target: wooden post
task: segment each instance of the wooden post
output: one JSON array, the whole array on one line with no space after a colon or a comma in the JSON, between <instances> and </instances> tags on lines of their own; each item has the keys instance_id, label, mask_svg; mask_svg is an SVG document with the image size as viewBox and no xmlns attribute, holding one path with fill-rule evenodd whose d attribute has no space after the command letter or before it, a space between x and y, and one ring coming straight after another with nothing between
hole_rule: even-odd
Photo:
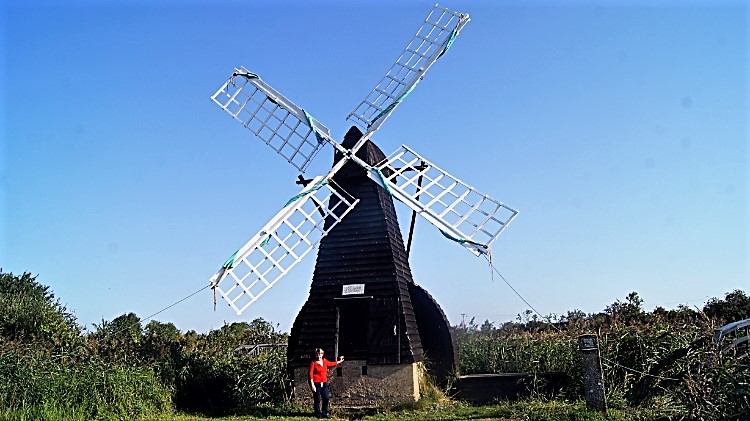
<instances>
[{"instance_id":1,"label":"wooden post","mask_svg":"<svg viewBox=\"0 0 750 421\"><path fill-rule=\"evenodd\" d=\"M582 362L584 390L588 410L594 410L607 413L605 392L599 347L596 335L589 334L579 336L578 339L579 350Z\"/></svg>"}]
</instances>

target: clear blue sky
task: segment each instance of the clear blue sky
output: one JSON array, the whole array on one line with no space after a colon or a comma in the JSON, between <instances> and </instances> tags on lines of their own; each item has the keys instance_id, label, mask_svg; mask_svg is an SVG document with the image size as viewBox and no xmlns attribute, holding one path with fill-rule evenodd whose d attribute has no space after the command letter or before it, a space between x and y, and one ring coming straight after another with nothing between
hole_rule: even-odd
<instances>
[{"instance_id":1,"label":"clear blue sky","mask_svg":"<svg viewBox=\"0 0 750 421\"><path fill-rule=\"evenodd\" d=\"M295 170L208 100L238 65L255 72L342 137L349 125L344 119L390 67L433 4L429 2L148 1L99 3L92 1L50 2L9 0L2 4L2 142L0 146L0 266L7 272L37 274L86 326L129 312L148 316L206 285L219 266L297 192ZM750 289L748 205L748 5L743 1L453 1L443 5L470 13L472 19L450 49L374 138L386 154L404 143L463 180L522 212L494 245L494 262L508 281L543 315L577 309L592 313L636 290L647 307L699 306L734 289ZM419 221L411 260L414 279L436 297L453 324L472 318L502 323L528 307L479 259ZM239 318L220 300L214 312L210 289L156 316L157 320L204 332L224 323L263 317L287 331L306 298L315 258L313 254ZM307 175L326 171L332 155L330 148L319 155ZM407 228L409 213L401 204L400 223Z\"/></svg>"}]
</instances>

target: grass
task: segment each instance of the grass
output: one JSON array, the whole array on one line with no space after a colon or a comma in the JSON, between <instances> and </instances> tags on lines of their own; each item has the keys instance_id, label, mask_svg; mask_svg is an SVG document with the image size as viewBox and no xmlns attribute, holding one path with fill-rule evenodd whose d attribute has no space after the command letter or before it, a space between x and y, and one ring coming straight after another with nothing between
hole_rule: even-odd
<instances>
[{"instance_id":1,"label":"grass","mask_svg":"<svg viewBox=\"0 0 750 421\"><path fill-rule=\"evenodd\" d=\"M398 421L415 420L419 421L452 420L551 421L565 420L576 421L635 421L681 419L685 415L668 411L659 411L652 409L626 408L610 410L607 416L596 412L587 411L584 402L542 401L529 400L516 402L497 402L491 405L475 406L460 402L451 401L439 403L417 405L417 409L396 409L388 407L370 410L350 410L332 407L332 419L345 420L380 421ZM285 408L264 407L259 409L255 415L216 417L209 417L185 414L174 414L153 418L144 418L155 421L243 421L266 420L286 420L299 421L316 419L312 416L310 409L289 407Z\"/></svg>"}]
</instances>

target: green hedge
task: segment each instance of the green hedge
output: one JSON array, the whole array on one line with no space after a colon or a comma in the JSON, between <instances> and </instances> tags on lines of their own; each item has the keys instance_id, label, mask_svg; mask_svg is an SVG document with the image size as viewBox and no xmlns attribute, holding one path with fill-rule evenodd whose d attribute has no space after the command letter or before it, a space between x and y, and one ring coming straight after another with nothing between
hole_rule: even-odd
<instances>
[{"instance_id":1,"label":"green hedge","mask_svg":"<svg viewBox=\"0 0 750 421\"><path fill-rule=\"evenodd\" d=\"M41 420L60 419L133 419L172 412L171 391L163 386L151 369L143 367L132 367L108 363L98 358L81 359L68 356L52 355L29 348L20 348L6 342L0 351L0 414L7 419L37 419Z\"/></svg>"}]
</instances>

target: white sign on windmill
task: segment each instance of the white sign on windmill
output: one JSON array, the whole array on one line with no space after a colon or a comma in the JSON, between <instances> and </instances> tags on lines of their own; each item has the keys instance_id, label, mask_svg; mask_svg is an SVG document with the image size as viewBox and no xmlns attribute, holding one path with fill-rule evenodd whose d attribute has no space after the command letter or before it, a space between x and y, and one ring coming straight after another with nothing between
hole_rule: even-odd
<instances>
[{"instance_id":1,"label":"white sign on windmill","mask_svg":"<svg viewBox=\"0 0 750 421\"><path fill-rule=\"evenodd\" d=\"M358 200L331 183L333 175L351 160L365 169L368 177L437 228L446 236L478 256L489 253L490 245L517 215L517 211L482 193L438 167L408 147L403 145L376 166L371 166L356 156L356 152L366 143L423 78L432 65L447 52L465 24L469 22L469 16L435 5L416 34L383 78L366 98L347 117L362 128L364 134L354 146L348 149L330 136L330 131L307 112L282 95L255 74L242 67L238 68L211 98L218 105L300 171L304 173L309 163L323 146L330 145L344 157L327 173L316 177L224 264L210 280L212 286L239 315L284 276L316 246L325 235L357 205Z\"/></svg>"}]
</instances>

